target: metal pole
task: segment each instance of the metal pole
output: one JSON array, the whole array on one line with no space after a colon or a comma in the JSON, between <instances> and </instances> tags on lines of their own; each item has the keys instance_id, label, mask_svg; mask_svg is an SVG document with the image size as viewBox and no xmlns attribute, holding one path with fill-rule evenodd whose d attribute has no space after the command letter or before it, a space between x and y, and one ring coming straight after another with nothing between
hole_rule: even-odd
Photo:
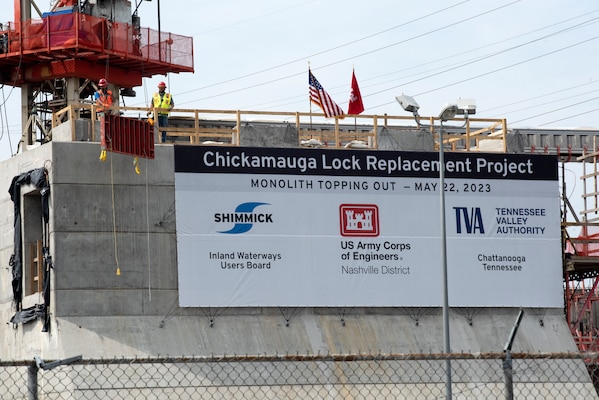
<instances>
[{"instance_id":1,"label":"metal pole","mask_svg":"<svg viewBox=\"0 0 599 400\"><path fill-rule=\"evenodd\" d=\"M446 219L444 181L445 179L445 168L443 142L443 121L442 118L440 122L439 145L439 177L441 228L441 249L442 265L443 287L443 325L444 347L444 353L451 353L450 346L449 312L448 291L447 253ZM446 361L446 399L452 400L451 363L449 357Z\"/></svg>"},{"instance_id":2,"label":"metal pole","mask_svg":"<svg viewBox=\"0 0 599 400\"><path fill-rule=\"evenodd\" d=\"M39 370L35 362L28 367L28 372L27 387L28 395L27 400L38 400L38 386L37 375Z\"/></svg>"},{"instance_id":3,"label":"metal pole","mask_svg":"<svg viewBox=\"0 0 599 400\"><path fill-rule=\"evenodd\" d=\"M513 374L512 361L511 352L509 349L506 353L505 358L503 362L503 369L505 381L505 400L514 400L513 391Z\"/></svg>"},{"instance_id":4,"label":"metal pole","mask_svg":"<svg viewBox=\"0 0 599 400\"><path fill-rule=\"evenodd\" d=\"M505 380L505 400L513 400L514 397L513 392L513 375L512 358L511 351L514 339L518 329L524 313L523 309L520 310L515 323L511 331L508 339L504 347L504 351L506 355L503 364L503 368Z\"/></svg>"},{"instance_id":5,"label":"metal pole","mask_svg":"<svg viewBox=\"0 0 599 400\"><path fill-rule=\"evenodd\" d=\"M164 61L162 55L162 46L161 29L161 25L160 4L160 0L158 0L157 3L157 17L158 37L159 58L159 61ZM157 120L157 118L154 119Z\"/></svg>"}]
</instances>

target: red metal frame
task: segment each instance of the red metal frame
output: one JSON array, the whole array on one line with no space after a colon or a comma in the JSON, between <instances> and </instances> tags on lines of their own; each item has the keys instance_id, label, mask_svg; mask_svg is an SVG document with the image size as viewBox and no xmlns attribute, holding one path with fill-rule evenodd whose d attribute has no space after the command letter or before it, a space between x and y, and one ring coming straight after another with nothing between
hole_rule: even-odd
<instances>
[{"instance_id":1,"label":"red metal frame","mask_svg":"<svg viewBox=\"0 0 599 400\"><path fill-rule=\"evenodd\" d=\"M53 15L40 19L34 19L21 23L9 24L6 30L0 33L6 35L8 46L7 52L0 54L0 81L16 86L20 86L25 83L68 77L78 77L96 80L108 72L107 80L121 87L132 87L141 85L142 78L172 72L193 72L193 38L165 32L160 32L147 28L136 28L131 24L111 22L106 19L76 12Z\"/></svg>"},{"instance_id":2,"label":"red metal frame","mask_svg":"<svg viewBox=\"0 0 599 400\"><path fill-rule=\"evenodd\" d=\"M593 277L589 275L585 278L580 278L587 275L574 274L578 279L572 279L572 274L568 271L566 266L564 277L565 283L565 307L566 319L570 327L574 340L580 351L599 351L599 331L596 327L599 321L593 321L593 312L594 306L599 300L599 277ZM566 235L565 252L573 258L577 258L578 262L585 261L591 264L593 259L599 255L599 227L592 225L582 227L580 234L575 239ZM590 290L586 288L585 281L593 278L593 284ZM583 325L585 315L590 317Z\"/></svg>"}]
</instances>

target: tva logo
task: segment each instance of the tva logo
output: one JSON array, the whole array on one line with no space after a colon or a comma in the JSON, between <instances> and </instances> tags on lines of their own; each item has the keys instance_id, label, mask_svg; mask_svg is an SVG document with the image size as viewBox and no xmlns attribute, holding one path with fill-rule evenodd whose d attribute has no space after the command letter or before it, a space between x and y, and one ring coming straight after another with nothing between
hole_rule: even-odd
<instances>
[{"instance_id":1,"label":"tva logo","mask_svg":"<svg viewBox=\"0 0 599 400\"><path fill-rule=\"evenodd\" d=\"M273 223L272 214L268 213L257 213L253 211L258 207L265 205L270 205L269 203L257 202L249 202L245 203L242 203L238 205L233 213L214 213L214 222L219 223L232 223L236 224L230 229L225 231L218 231L218 233L229 234L241 234L250 231L255 223Z\"/></svg>"},{"instance_id":2,"label":"tva logo","mask_svg":"<svg viewBox=\"0 0 599 400\"><path fill-rule=\"evenodd\" d=\"M484 227L481 210L479 207L474 207L470 208L464 207L452 207L455 211L456 223L456 233L461 234L461 233L472 234L477 233L484 234ZM466 232L462 232L463 229Z\"/></svg>"}]
</instances>

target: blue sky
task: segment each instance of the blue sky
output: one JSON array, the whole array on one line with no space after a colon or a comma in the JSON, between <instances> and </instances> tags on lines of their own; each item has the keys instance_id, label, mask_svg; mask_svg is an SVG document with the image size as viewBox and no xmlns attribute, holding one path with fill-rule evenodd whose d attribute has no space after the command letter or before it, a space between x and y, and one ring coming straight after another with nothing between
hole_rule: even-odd
<instances>
[{"instance_id":1,"label":"blue sky","mask_svg":"<svg viewBox=\"0 0 599 400\"><path fill-rule=\"evenodd\" d=\"M161 30L194 37L195 73L172 74L144 80L144 87L136 88L137 98L127 98L127 106L145 105L160 80L166 81L178 107L204 109L230 109L276 111L309 111L307 80L308 66L327 91L342 108L347 109L352 69L356 72L367 114L406 115L394 98L403 93L416 97L422 116L437 115L443 104L462 98L475 98L478 118L507 118L509 128L527 127L560 128L599 127L599 28L599 4L594 0L465 0L416 2L395 0L347 1L263 0L256 2L233 0L172 0L161 2ZM10 156L9 131L13 150L20 136L20 91L3 87L0 100L4 105L0 122L0 159ZM142 27L157 27L157 0L142 2L139 9ZM0 22L13 21L13 10L11 6L0 9ZM36 2L43 11L49 11L49 2Z\"/></svg>"}]
</instances>

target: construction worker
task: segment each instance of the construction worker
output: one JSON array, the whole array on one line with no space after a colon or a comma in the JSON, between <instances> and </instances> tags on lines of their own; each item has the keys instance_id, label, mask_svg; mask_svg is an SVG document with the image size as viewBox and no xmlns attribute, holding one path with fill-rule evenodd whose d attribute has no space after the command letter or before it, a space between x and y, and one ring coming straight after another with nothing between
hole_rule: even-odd
<instances>
[{"instance_id":1,"label":"construction worker","mask_svg":"<svg viewBox=\"0 0 599 400\"><path fill-rule=\"evenodd\" d=\"M109 110L113 103L113 96L112 91L108 89L108 83L106 79L103 78L98 81L98 90L94 94L94 98L97 107L96 112L98 116L102 116L106 114L109 114L113 111Z\"/></svg>"},{"instance_id":2,"label":"construction worker","mask_svg":"<svg viewBox=\"0 0 599 400\"><path fill-rule=\"evenodd\" d=\"M0 23L0 54L9 52L8 51L8 32L4 32L4 27L2 23Z\"/></svg>"},{"instance_id":3,"label":"construction worker","mask_svg":"<svg viewBox=\"0 0 599 400\"><path fill-rule=\"evenodd\" d=\"M158 127L163 128L168 127L168 121L169 111L174 108L174 103L173 99L171 95L165 92L166 85L163 81L158 84L158 92L153 94L153 98L149 108L158 109L162 109L157 112ZM161 131L161 141L166 143L166 131Z\"/></svg>"},{"instance_id":4,"label":"construction worker","mask_svg":"<svg viewBox=\"0 0 599 400\"><path fill-rule=\"evenodd\" d=\"M55 8L58 8L66 6L72 6L76 4L76 0L61 0L57 5Z\"/></svg>"}]
</instances>

